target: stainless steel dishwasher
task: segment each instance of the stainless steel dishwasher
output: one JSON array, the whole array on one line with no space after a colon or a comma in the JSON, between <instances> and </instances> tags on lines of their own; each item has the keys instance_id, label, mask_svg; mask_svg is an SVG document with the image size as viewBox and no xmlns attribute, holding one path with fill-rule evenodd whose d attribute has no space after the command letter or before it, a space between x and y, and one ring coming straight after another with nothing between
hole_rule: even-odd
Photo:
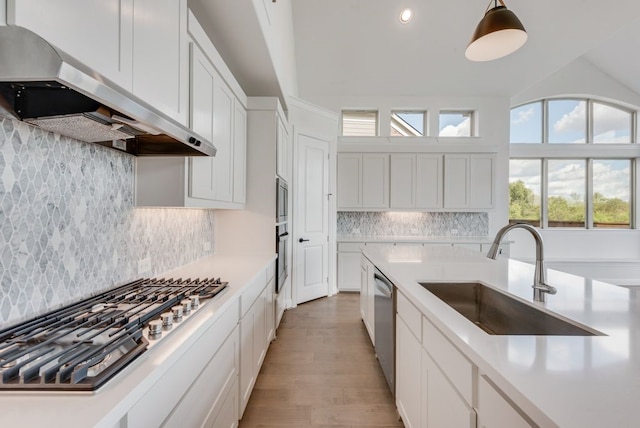
<instances>
[{"instance_id":1,"label":"stainless steel dishwasher","mask_svg":"<svg viewBox=\"0 0 640 428\"><path fill-rule=\"evenodd\" d=\"M395 288L391 281L387 278L376 268L374 273L375 287L374 295L375 343L375 352L385 377L393 395L395 396Z\"/></svg>"}]
</instances>

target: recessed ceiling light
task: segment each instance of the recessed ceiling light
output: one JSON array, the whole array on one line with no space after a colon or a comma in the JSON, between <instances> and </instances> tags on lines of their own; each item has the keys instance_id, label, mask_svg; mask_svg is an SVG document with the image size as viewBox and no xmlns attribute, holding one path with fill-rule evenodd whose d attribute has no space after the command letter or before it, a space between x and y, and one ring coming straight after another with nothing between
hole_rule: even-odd
<instances>
[{"instance_id":1,"label":"recessed ceiling light","mask_svg":"<svg viewBox=\"0 0 640 428\"><path fill-rule=\"evenodd\" d=\"M404 24L405 24L411 21L413 17L413 10L409 8L406 8L401 12L400 17L400 22Z\"/></svg>"}]
</instances>

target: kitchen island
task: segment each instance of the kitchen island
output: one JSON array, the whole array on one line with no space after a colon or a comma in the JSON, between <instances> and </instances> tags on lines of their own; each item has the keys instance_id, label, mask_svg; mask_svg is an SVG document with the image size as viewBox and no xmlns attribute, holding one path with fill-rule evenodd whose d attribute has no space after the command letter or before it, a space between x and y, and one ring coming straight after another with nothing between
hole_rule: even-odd
<instances>
[{"instance_id":1,"label":"kitchen island","mask_svg":"<svg viewBox=\"0 0 640 428\"><path fill-rule=\"evenodd\" d=\"M396 402L406 426L437 426L453 415L462 413L464 426L510 427L518 426L567 427L636 427L638 422L635 406L640 393L640 311L636 291L552 270L547 271L547 282L558 289L557 295L548 295L545 304L533 302L534 265L502 258L493 260L464 248L417 246L411 249L395 247L364 247L363 256L397 286L396 353L398 357L397 370ZM486 284L540 309L584 326L600 335L576 336L489 335L421 286L418 282L477 282ZM449 415L439 412L437 400L446 408ZM437 382L445 386L430 394L430 388L438 386Z\"/></svg>"}]
</instances>

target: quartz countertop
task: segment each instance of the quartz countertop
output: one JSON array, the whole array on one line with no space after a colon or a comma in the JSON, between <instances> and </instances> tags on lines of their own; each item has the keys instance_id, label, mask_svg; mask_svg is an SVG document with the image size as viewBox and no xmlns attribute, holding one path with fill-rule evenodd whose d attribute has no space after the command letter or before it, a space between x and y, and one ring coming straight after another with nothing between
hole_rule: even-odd
<instances>
[{"instance_id":1,"label":"quartz countertop","mask_svg":"<svg viewBox=\"0 0 640 428\"><path fill-rule=\"evenodd\" d=\"M209 327L232 305L238 305L238 298L244 290L275 258L275 254L246 256L232 256L216 255L207 257L157 276L178 278L197 277L219 277L230 284L228 289L209 302L159 343L132 362L96 392L22 392L4 391L0 392L0 426L31 427L58 427L73 428L100 427L111 428L119 425L120 420L137 401L157 382L200 336Z\"/></svg>"},{"instance_id":2,"label":"quartz countertop","mask_svg":"<svg viewBox=\"0 0 640 428\"><path fill-rule=\"evenodd\" d=\"M492 260L480 254L458 247L366 247L362 250L366 257L383 272L450 341L540 426L577 427L638 427L636 408L640 390L640 304L633 290L548 269L546 282L558 288L557 295L548 295L546 303L534 303L531 285L534 274L534 265L507 259ZM508 293L525 302L587 326L604 334L599 336L492 336L483 331L418 284L419 281L479 281Z\"/></svg>"},{"instance_id":3,"label":"quartz countertop","mask_svg":"<svg viewBox=\"0 0 640 428\"><path fill-rule=\"evenodd\" d=\"M486 236L436 236L414 235L360 235L350 234L348 235L337 235L336 239L338 243L343 242L403 242L440 243L450 243L489 244L493 242L493 238Z\"/></svg>"}]
</instances>

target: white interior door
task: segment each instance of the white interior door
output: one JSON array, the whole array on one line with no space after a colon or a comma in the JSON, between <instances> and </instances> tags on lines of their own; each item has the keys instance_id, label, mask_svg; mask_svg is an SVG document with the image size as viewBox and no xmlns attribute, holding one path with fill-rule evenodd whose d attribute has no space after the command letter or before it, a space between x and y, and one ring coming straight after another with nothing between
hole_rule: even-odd
<instances>
[{"instance_id":1,"label":"white interior door","mask_svg":"<svg viewBox=\"0 0 640 428\"><path fill-rule=\"evenodd\" d=\"M297 216L297 235L293 243L296 247L297 272L296 277L297 304L328 295L328 259L329 215L328 206L329 172L329 142L302 134L298 135L298 169L296 202Z\"/></svg>"}]
</instances>

